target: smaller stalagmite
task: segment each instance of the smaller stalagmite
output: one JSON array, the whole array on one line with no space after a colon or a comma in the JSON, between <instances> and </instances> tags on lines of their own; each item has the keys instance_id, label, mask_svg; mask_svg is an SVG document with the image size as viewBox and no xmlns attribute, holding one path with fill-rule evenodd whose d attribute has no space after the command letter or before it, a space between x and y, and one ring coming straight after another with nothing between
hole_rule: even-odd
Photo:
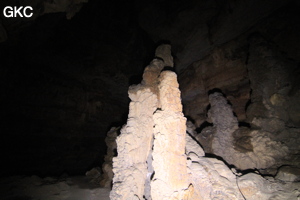
<instances>
[{"instance_id":1,"label":"smaller stalagmite","mask_svg":"<svg viewBox=\"0 0 300 200\"><path fill-rule=\"evenodd\" d=\"M228 103L226 98L220 92L216 92L209 95L209 99L211 107L208 113L208 115L211 119L213 123L213 138L207 143L211 143L211 152L209 152L221 157L229 164L235 165L238 169L262 169L270 167L274 165L279 165L279 160L288 155L288 149L286 145L272 139L266 131L262 130L254 130L247 128L239 128L237 119L234 115L230 104Z\"/></svg>"}]
</instances>

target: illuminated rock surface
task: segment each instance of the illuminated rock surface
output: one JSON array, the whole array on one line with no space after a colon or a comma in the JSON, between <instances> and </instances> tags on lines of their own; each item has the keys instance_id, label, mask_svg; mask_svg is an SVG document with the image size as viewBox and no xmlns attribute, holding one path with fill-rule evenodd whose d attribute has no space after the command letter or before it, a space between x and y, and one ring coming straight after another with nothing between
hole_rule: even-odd
<instances>
[{"instance_id":1,"label":"illuminated rock surface","mask_svg":"<svg viewBox=\"0 0 300 200\"><path fill-rule=\"evenodd\" d=\"M264 178L257 174L254 173L250 173L245 175L238 178L237 181L239 188L246 200L258 200L256 199L265 200L273 199L276 200L287 200L298 199L300 194L299 187L300 187L300 183L298 182L283 182L279 180L277 180L271 177Z\"/></svg>"},{"instance_id":2,"label":"illuminated rock surface","mask_svg":"<svg viewBox=\"0 0 300 200\"><path fill-rule=\"evenodd\" d=\"M157 200L168 199L204 199L213 198L221 196L227 199L241 199L241 195L235 183L236 177L227 167L224 163L215 159L208 158L204 158L204 152L197 142L190 136L186 134L186 119L182 113L182 108L179 87L176 74L171 71L162 71L163 67L173 65L164 63L165 57L170 62L170 47L167 53L164 51L170 46L164 45L157 49L156 54L161 56L162 60L154 59L151 63L145 70L142 83L138 85L129 87L129 96L131 100L127 124L121 129L121 134L117 139L117 146L118 156L113 159L113 170L114 174L112 191L110 194L110 199L144 199L142 198ZM161 49L164 53L159 52Z\"/></svg>"},{"instance_id":3,"label":"illuminated rock surface","mask_svg":"<svg viewBox=\"0 0 300 200\"><path fill-rule=\"evenodd\" d=\"M155 124L153 117L153 113L158 109L158 77L164 66L163 60L154 59L149 66L146 67L143 77L143 82L138 85L131 86L128 92L131 100L129 108L129 112L127 124L122 127L120 136L117 139L117 146L118 156L113 159L113 170L114 174L113 183L113 188L109 198L114 199L142 199L145 191L149 191L149 180L152 175L151 168L151 156L150 158L153 145L153 128Z\"/></svg>"}]
</instances>

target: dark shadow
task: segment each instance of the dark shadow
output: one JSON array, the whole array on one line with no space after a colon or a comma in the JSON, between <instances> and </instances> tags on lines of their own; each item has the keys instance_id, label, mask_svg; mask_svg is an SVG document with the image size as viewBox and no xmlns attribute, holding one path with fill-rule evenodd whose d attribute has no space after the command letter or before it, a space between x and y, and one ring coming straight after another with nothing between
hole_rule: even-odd
<instances>
[{"instance_id":1,"label":"dark shadow","mask_svg":"<svg viewBox=\"0 0 300 200\"><path fill-rule=\"evenodd\" d=\"M208 106L207 104L206 111L206 117L208 117L207 114L211 107L211 104L209 104Z\"/></svg>"},{"instance_id":2,"label":"dark shadow","mask_svg":"<svg viewBox=\"0 0 300 200\"><path fill-rule=\"evenodd\" d=\"M238 122L238 126L240 127L244 127L251 128L251 125L249 123L245 122Z\"/></svg>"},{"instance_id":3,"label":"dark shadow","mask_svg":"<svg viewBox=\"0 0 300 200\"><path fill-rule=\"evenodd\" d=\"M171 41L169 40L159 40L156 44L156 48L155 49L159 46L163 44L167 44L171 45Z\"/></svg>"},{"instance_id":4,"label":"dark shadow","mask_svg":"<svg viewBox=\"0 0 300 200\"><path fill-rule=\"evenodd\" d=\"M204 128L211 126L213 126L213 124L206 121L204 122L199 126L201 127L196 128L196 132L199 133L201 133Z\"/></svg>"},{"instance_id":5,"label":"dark shadow","mask_svg":"<svg viewBox=\"0 0 300 200\"><path fill-rule=\"evenodd\" d=\"M129 85L136 85L140 83L141 83L141 82L143 78L143 73L136 75L134 75L129 77L129 82L128 80Z\"/></svg>"},{"instance_id":6,"label":"dark shadow","mask_svg":"<svg viewBox=\"0 0 300 200\"><path fill-rule=\"evenodd\" d=\"M174 67L167 66L165 67L164 67L162 71L170 71L175 72L175 71Z\"/></svg>"},{"instance_id":7,"label":"dark shadow","mask_svg":"<svg viewBox=\"0 0 300 200\"><path fill-rule=\"evenodd\" d=\"M194 124L195 124L195 120L193 119L189 116L185 116L188 122L189 121L190 121Z\"/></svg>"},{"instance_id":8,"label":"dark shadow","mask_svg":"<svg viewBox=\"0 0 300 200\"><path fill-rule=\"evenodd\" d=\"M218 88L214 88L208 91L208 97L210 94L217 93L215 92L221 93L226 99L226 95L222 92L222 90Z\"/></svg>"},{"instance_id":9,"label":"dark shadow","mask_svg":"<svg viewBox=\"0 0 300 200\"><path fill-rule=\"evenodd\" d=\"M223 158L214 154L209 153L205 153L205 157L212 158L216 158L214 159L221 160L223 162L224 162L225 165L229 168L236 168L235 165L231 165L226 162Z\"/></svg>"},{"instance_id":10,"label":"dark shadow","mask_svg":"<svg viewBox=\"0 0 300 200\"><path fill-rule=\"evenodd\" d=\"M151 175L150 180L152 180L155 174L155 171L153 171L153 173Z\"/></svg>"},{"instance_id":11,"label":"dark shadow","mask_svg":"<svg viewBox=\"0 0 300 200\"><path fill-rule=\"evenodd\" d=\"M32 200L32 198L28 196L24 195L25 196L18 195L16 196L15 196L7 198L7 200Z\"/></svg>"},{"instance_id":12,"label":"dark shadow","mask_svg":"<svg viewBox=\"0 0 300 200\"><path fill-rule=\"evenodd\" d=\"M251 99L252 93L252 89L250 89L250 94L249 95L250 97L245 106L245 110L246 112L248 108L252 102ZM249 80L249 85L251 85L251 83Z\"/></svg>"},{"instance_id":13,"label":"dark shadow","mask_svg":"<svg viewBox=\"0 0 300 200\"><path fill-rule=\"evenodd\" d=\"M238 118L237 114L233 111L233 115L237 118ZM231 108L232 106L232 105L229 100L228 102L227 100L227 103L231 105Z\"/></svg>"},{"instance_id":14,"label":"dark shadow","mask_svg":"<svg viewBox=\"0 0 300 200\"><path fill-rule=\"evenodd\" d=\"M251 99L249 99L246 104L245 106L245 110L246 112L248 108L252 102Z\"/></svg>"},{"instance_id":15,"label":"dark shadow","mask_svg":"<svg viewBox=\"0 0 300 200\"><path fill-rule=\"evenodd\" d=\"M117 157L118 155L117 149L113 149L113 157Z\"/></svg>"},{"instance_id":16,"label":"dark shadow","mask_svg":"<svg viewBox=\"0 0 300 200\"><path fill-rule=\"evenodd\" d=\"M123 113L120 121L116 121L111 123L108 127L106 131L107 132L113 127L121 127L125 124L127 123L128 113L130 111L127 111Z\"/></svg>"}]
</instances>

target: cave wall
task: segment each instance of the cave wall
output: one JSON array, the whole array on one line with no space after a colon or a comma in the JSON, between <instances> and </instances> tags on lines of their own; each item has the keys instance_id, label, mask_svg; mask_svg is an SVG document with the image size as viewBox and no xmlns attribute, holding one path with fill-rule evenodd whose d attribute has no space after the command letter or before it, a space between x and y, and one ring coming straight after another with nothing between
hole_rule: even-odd
<instances>
[{"instance_id":1,"label":"cave wall","mask_svg":"<svg viewBox=\"0 0 300 200\"><path fill-rule=\"evenodd\" d=\"M298 126L295 112L299 113L297 103L299 100L296 93L298 85L297 80L299 76L299 40L296 36L299 31L299 17L295 9L296 4L291 3L277 9L270 14L265 16L239 35L231 40L212 48L209 55L202 58L191 64L180 73L179 80L183 94L184 113L192 119L193 119L197 127L203 128L212 121L204 122L207 118L207 112L209 107L208 98L209 91L215 89L220 89L232 106L234 112L240 122L249 122L253 119L252 113L264 113L268 110L262 110L250 111L255 106L250 104L262 93L268 93L268 98L272 98L274 102L280 98L275 91L281 93L290 100L285 101L285 107L281 107L281 115L285 115L286 120L293 124L292 126ZM260 36L263 42L254 42L253 38ZM283 87L284 84L287 87L285 92L279 92L279 87ZM245 125L245 123L239 123Z\"/></svg>"}]
</instances>

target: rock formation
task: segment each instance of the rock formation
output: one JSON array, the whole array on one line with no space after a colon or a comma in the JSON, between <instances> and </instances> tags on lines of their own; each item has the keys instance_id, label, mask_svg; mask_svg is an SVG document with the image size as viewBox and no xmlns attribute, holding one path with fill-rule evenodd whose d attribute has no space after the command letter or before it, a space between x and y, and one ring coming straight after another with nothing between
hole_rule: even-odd
<instances>
[{"instance_id":1,"label":"rock formation","mask_svg":"<svg viewBox=\"0 0 300 200\"><path fill-rule=\"evenodd\" d=\"M110 187L112 182L113 175L112 168L112 161L114 156L116 156L117 148L116 139L118 135L119 128L114 127L113 126L107 134L107 136L105 140L107 148L107 152L104 159L104 164L103 162L102 168L103 174L100 181L100 186L105 187Z\"/></svg>"},{"instance_id":2,"label":"rock formation","mask_svg":"<svg viewBox=\"0 0 300 200\"><path fill-rule=\"evenodd\" d=\"M250 98L250 90L249 79L245 63L247 59L247 54L245 44L239 44L239 42L230 42L221 48L217 48L211 51L211 54L200 60L194 63L179 74L179 78L180 88L182 92L182 100L184 107L184 114L193 119L197 127L201 126L207 119L207 106L209 105L208 92L216 88L220 89L228 98L233 106L233 110L236 114L239 121L244 121L246 117L245 107Z\"/></svg>"},{"instance_id":3,"label":"rock formation","mask_svg":"<svg viewBox=\"0 0 300 200\"><path fill-rule=\"evenodd\" d=\"M156 52L156 57L145 70L142 83L129 87L129 96L131 100L127 124L121 129L121 133L117 138L117 156L113 158L113 187L109 197L113 200L125 199L144 200L197 200L220 199L230 200L255 199L284 199L295 198L299 194L298 188L299 168L282 168L275 179L270 177L263 177L255 173L242 174L235 168L230 168L221 160L206 157L204 152L198 142L194 139L197 135L191 122L186 123L186 119L183 115L179 89L175 72L162 69L167 66L173 66L169 45L161 45ZM234 165L240 169L259 168L266 168L275 164L278 157L286 156L288 150L286 146L271 139L264 130L253 130L238 127L238 121L226 99L220 92L213 92L209 97L211 107L208 114L213 124L211 128L211 153L220 156L230 164ZM287 186L281 181L291 181ZM275 190L280 187L280 191Z\"/></svg>"},{"instance_id":4,"label":"rock formation","mask_svg":"<svg viewBox=\"0 0 300 200\"><path fill-rule=\"evenodd\" d=\"M130 99L131 99L127 124L121 129L121 135L116 139L117 145L118 156L113 159L113 170L114 174L113 183L113 188L109 198L114 199L142 199L147 190L149 190L149 180L146 186L146 180L152 176L151 167L147 166L152 164L147 160L152 160L151 154L153 143L153 129L154 125L153 114L158 108L157 90L157 79L164 66L163 60L154 59L144 72L142 84L131 86L128 91Z\"/></svg>"},{"instance_id":5,"label":"rock formation","mask_svg":"<svg viewBox=\"0 0 300 200\"><path fill-rule=\"evenodd\" d=\"M204 158L204 153L202 149L199 145L190 135L186 134L186 120L182 113L182 108L176 73L166 70L162 72L164 66L172 66L169 45L163 45L157 49L156 54L157 58L152 61L150 65L145 68L142 84L129 87L129 96L131 100L127 124L121 130L121 134L117 139L117 146L118 156L113 158L113 170L114 174L113 183L113 187L110 196L111 199L150 199L156 200L168 199L213 199L221 196L227 199L243 199L235 182L235 176L226 166L223 162L215 159L208 158Z\"/></svg>"},{"instance_id":6,"label":"rock formation","mask_svg":"<svg viewBox=\"0 0 300 200\"><path fill-rule=\"evenodd\" d=\"M283 35L270 38L265 33L269 28L259 26L255 28L256 32L251 31L211 51L211 54L187 67L180 75L180 83L183 96L184 113L194 122L195 126L189 130L208 154L213 154L219 156L228 163L240 169L257 169L263 174L276 174L278 167L288 165L299 167L300 163L299 150L299 104L300 100L299 77L298 57L293 54L286 55L287 50L283 50L282 46L278 46L280 40L284 40ZM226 98L219 94L206 95L215 88L220 89Z\"/></svg>"},{"instance_id":7,"label":"rock formation","mask_svg":"<svg viewBox=\"0 0 300 200\"><path fill-rule=\"evenodd\" d=\"M273 199L276 200L285 200L298 199L300 194L299 190L300 184L299 182L283 182L279 180L277 180L272 177L268 177L264 178L261 176L257 174L253 173L250 173L237 178L237 183L239 188L243 195L246 200L258 200L256 199L265 200Z\"/></svg>"},{"instance_id":8,"label":"rock formation","mask_svg":"<svg viewBox=\"0 0 300 200\"><path fill-rule=\"evenodd\" d=\"M273 140L267 132L263 130L255 130L244 127L239 128L237 119L234 115L231 107L228 103L226 98L220 92L216 92L209 95L209 98L211 107L208 112L208 116L211 120L213 124L213 127L208 127L202 131L201 135L196 135L196 137L202 144L206 143L211 145L204 145L206 153L210 153L222 157L228 164L233 165L240 169L263 169L268 168L274 165L279 165L282 159L288 155L288 147L281 142ZM210 137L205 136L205 132L209 132Z\"/></svg>"},{"instance_id":9,"label":"rock formation","mask_svg":"<svg viewBox=\"0 0 300 200\"><path fill-rule=\"evenodd\" d=\"M114 174L113 183L113 189L110 195L111 199L142 199L143 195L147 199L170 199L182 198L188 195L189 187L187 176L187 172L185 150L185 143L180 141L185 141L185 135L186 129L185 125L186 121L182 113L182 107L180 99L180 92L178 88L177 77L175 73L170 71L162 71L164 67L172 67L173 64L169 45L162 45L156 49L156 58L145 68L142 84L131 86L129 90L129 96L131 100L127 124L121 129L121 135L117 138L118 156L113 159L113 170Z\"/></svg>"},{"instance_id":10,"label":"rock formation","mask_svg":"<svg viewBox=\"0 0 300 200\"><path fill-rule=\"evenodd\" d=\"M152 199L189 199L193 188L189 186L187 171L185 149L186 125L186 120L182 113L182 107L180 99L180 92L178 88L177 78L175 72L164 71L160 74L159 81L159 95L161 107L153 115L155 125L154 130L154 143L152 156L153 160L152 165L155 173L151 185L151 195Z\"/></svg>"}]
</instances>

